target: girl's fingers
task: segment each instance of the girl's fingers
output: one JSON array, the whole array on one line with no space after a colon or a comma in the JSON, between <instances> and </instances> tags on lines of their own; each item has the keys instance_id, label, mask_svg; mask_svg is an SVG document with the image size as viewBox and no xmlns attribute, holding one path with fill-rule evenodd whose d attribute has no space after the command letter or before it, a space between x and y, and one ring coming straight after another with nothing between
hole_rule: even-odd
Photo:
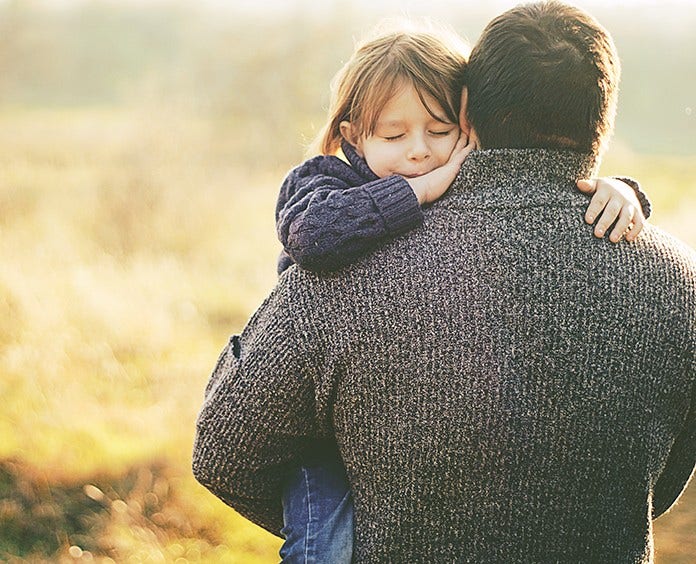
<instances>
[{"instance_id":1,"label":"girl's fingers","mask_svg":"<svg viewBox=\"0 0 696 564\"><path fill-rule=\"evenodd\" d=\"M595 223L594 235L601 239L615 222L609 238L612 242L617 242L623 237L628 241L634 241L643 228L645 220L642 211L630 196L634 196L633 191L628 196L626 188L631 189L619 181L615 181L611 179L581 179L576 183L579 190L588 194L594 194L585 214L585 221L589 224Z\"/></svg>"},{"instance_id":2,"label":"girl's fingers","mask_svg":"<svg viewBox=\"0 0 696 564\"><path fill-rule=\"evenodd\" d=\"M462 139L461 137L454 149L450 158L451 162L452 162L458 166L461 166L465 159L471 152L475 147L474 142L467 140L467 142L460 145Z\"/></svg>"},{"instance_id":3,"label":"girl's fingers","mask_svg":"<svg viewBox=\"0 0 696 564\"><path fill-rule=\"evenodd\" d=\"M635 208L630 204L626 204L621 210L618 221L616 223L610 235L610 241L615 243L619 241L625 233L631 230L633 218L635 214Z\"/></svg>"},{"instance_id":4,"label":"girl's fingers","mask_svg":"<svg viewBox=\"0 0 696 564\"><path fill-rule=\"evenodd\" d=\"M578 189L582 192L588 194L592 194L596 191L597 187L597 179L581 179L576 182Z\"/></svg>"},{"instance_id":5,"label":"girl's fingers","mask_svg":"<svg viewBox=\"0 0 696 564\"><path fill-rule=\"evenodd\" d=\"M586 211L585 216L585 220L588 224L592 224L607 205L610 199L610 195L608 191L604 190L599 190L594 194ZM618 214L618 209L616 213Z\"/></svg>"},{"instance_id":6,"label":"girl's fingers","mask_svg":"<svg viewBox=\"0 0 696 564\"><path fill-rule=\"evenodd\" d=\"M604 236L607 230L621 213L622 205L619 201L612 199L605 206L601 216L595 226L594 233L596 237L601 238Z\"/></svg>"},{"instance_id":7,"label":"girl's fingers","mask_svg":"<svg viewBox=\"0 0 696 564\"><path fill-rule=\"evenodd\" d=\"M641 212L637 212L639 213L635 213L631 224L628 224L630 228L628 232L625 236L625 240L629 242L634 241L642 230L644 226L645 219Z\"/></svg>"},{"instance_id":8,"label":"girl's fingers","mask_svg":"<svg viewBox=\"0 0 696 564\"><path fill-rule=\"evenodd\" d=\"M452 151L454 153L459 151L463 149L469 142L469 138L466 134L462 132L458 138L456 143Z\"/></svg>"},{"instance_id":9,"label":"girl's fingers","mask_svg":"<svg viewBox=\"0 0 696 564\"><path fill-rule=\"evenodd\" d=\"M475 145L473 141L473 140L470 139L465 137L464 139L460 139L460 141L457 145L457 149L461 151L465 151L470 152L472 148L473 149Z\"/></svg>"},{"instance_id":10,"label":"girl's fingers","mask_svg":"<svg viewBox=\"0 0 696 564\"><path fill-rule=\"evenodd\" d=\"M469 141L463 149L462 151L464 155L465 156L469 155L472 151L476 149L476 143L473 141Z\"/></svg>"}]
</instances>

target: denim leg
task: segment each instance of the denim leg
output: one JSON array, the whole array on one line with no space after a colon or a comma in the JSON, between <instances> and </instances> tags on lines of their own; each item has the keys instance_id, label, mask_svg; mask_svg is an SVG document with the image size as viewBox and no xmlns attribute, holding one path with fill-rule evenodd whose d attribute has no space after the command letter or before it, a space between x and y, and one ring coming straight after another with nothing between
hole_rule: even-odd
<instances>
[{"instance_id":1,"label":"denim leg","mask_svg":"<svg viewBox=\"0 0 696 564\"><path fill-rule=\"evenodd\" d=\"M345 471L339 461L331 461L315 466L298 468L285 489L283 497L284 526L281 532L286 539L280 551L283 564L350 564L352 556L353 532L353 510L352 499L345 475Z\"/></svg>"}]
</instances>

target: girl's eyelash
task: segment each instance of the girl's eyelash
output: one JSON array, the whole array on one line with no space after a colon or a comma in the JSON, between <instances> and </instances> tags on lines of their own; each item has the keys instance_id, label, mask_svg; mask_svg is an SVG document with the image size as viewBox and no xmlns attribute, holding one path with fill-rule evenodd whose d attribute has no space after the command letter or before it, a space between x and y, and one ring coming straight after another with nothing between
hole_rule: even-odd
<instances>
[{"instance_id":1,"label":"girl's eyelash","mask_svg":"<svg viewBox=\"0 0 696 564\"><path fill-rule=\"evenodd\" d=\"M454 131L454 129L449 129L451 130L443 131L431 131L430 133L431 135L440 136L444 136L448 135ZM400 135L390 136L386 136L382 138L386 140L387 141L394 141L400 139L405 134L398 134Z\"/></svg>"}]
</instances>

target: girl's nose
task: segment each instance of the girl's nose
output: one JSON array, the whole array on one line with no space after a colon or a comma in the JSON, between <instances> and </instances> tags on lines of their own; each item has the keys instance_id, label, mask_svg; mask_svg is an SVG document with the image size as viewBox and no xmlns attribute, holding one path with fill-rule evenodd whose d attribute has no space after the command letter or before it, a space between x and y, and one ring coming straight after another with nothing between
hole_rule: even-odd
<instances>
[{"instance_id":1,"label":"girl's nose","mask_svg":"<svg viewBox=\"0 0 696 564\"><path fill-rule=\"evenodd\" d=\"M430 155L430 149L428 144L425 139L421 136L415 136L411 145L409 149L408 158L411 160L419 161L428 158Z\"/></svg>"}]
</instances>

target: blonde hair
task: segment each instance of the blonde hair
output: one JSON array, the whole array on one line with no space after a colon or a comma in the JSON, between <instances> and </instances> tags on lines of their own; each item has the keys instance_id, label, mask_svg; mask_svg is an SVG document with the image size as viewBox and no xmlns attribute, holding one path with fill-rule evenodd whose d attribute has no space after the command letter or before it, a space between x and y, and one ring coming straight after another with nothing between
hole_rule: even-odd
<instances>
[{"instance_id":1,"label":"blonde hair","mask_svg":"<svg viewBox=\"0 0 696 564\"><path fill-rule=\"evenodd\" d=\"M458 122L463 75L467 60L467 48L459 38L441 29L435 30L420 28L413 30L408 29L402 24L400 29L386 32L380 27L381 34L359 44L350 59L333 79L328 122L314 143L315 151L326 155L335 154L341 146L342 137L340 129L341 122L350 121L355 136L370 136L373 132L380 113L389 100L404 86L412 84L426 109L434 118L440 120L444 118L454 123ZM436 115L426 102L426 96L436 101L444 112L444 116Z\"/></svg>"}]
</instances>

